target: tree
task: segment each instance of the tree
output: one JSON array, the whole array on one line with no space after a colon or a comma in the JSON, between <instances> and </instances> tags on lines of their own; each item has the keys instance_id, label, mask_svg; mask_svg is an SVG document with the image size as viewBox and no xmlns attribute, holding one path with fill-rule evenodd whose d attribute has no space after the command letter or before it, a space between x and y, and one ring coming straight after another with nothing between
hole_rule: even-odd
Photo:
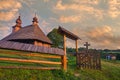
<instances>
[{"instance_id":1,"label":"tree","mask_svg":"<svg viewBox=\"0 0 120 80\"><path fill-rule=\"evenodd\" d=\"M63 48L63 36L58 33L58 29L54 28L51 32L48 33L47 37L51 40L53 44L52 47L56 47Z\"/></svg>"}]
</instances>

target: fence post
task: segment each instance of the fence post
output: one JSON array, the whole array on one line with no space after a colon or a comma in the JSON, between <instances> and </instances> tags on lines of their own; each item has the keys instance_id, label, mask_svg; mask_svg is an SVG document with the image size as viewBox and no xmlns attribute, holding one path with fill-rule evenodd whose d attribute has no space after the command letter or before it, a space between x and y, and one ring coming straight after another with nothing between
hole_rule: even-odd
<instances>
[{"instance_id":1,"label":"fence post","mask_svg":"<svg viewBox=\"0 0 120 80\"><path fill-rule=\"evenodd\" d=\"M79 67L78 63L79 65L78 61L79 63L78 59L79 61L78 57L79 59L78 54L78 40L75 41L76 49L76 62L77 68Z\"/></svg>"},{"instance_id":2,"label":"fence post","mask_svg":"<svg viewBox=\"0 0 120 80\"><path fill-rule=\"evenodd\" d=\"M65 71L67 70L67 63L66 50L66 35L63 35L64 39L64 47L63 45L64 49L64 55L62 57L62 66Z\"/></svg>"}]
</instances>

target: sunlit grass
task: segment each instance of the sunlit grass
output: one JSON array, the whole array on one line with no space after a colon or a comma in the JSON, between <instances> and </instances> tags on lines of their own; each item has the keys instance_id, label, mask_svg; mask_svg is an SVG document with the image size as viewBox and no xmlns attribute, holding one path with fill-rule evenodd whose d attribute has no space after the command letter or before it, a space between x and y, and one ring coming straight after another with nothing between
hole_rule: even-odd
<instances>
[{"instance_id":1,"label":"sunlit grass","mask_svg":"<svg viewBox=\"0 0 120 80\"><path fill-rule=\"evenodd\" d=\"M77 69L76 66L76 58L77 57L68 55L68 68L67 72L66 72L62 70L33 70L17 69L0 69L0 80L120 80L120 61L119 61L113 60L115 61L107 60L102 60L102 70L97 70L81 69ZM4 61L0 61L0 66L45 66L47 65L43 65L34 63L26 63L14 62ZM31 57L16 55L5 54L5 52L10 52L23 53L27 54L27 52L16 51L10 50L4 50L0 49L0 57L10 57L17 58L32 59L36 59L36 57ZM38 56L37 59L39 58ZM49 64L48 66L50 66Z\"/></svg>"}]
</instances>

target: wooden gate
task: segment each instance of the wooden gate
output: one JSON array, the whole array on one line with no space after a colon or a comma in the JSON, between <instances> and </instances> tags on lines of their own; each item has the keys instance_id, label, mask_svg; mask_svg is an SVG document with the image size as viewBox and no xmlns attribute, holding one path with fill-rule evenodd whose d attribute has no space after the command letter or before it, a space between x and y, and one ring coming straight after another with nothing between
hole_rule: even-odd
<instances>
[{"instance_id":1,"label":"wooden gate","mask_svg":"<svg viewBox=\"0 0 120 80\"><path fill-rule=\"evenodd\" d=\"M100 70L101 68L101 62L100 57L100 53L96 53L98 52L94 50L90 51L89 50L87 51L82 51L79 53L77 53L76 57L77 55L77 67L80 68L94 69L96 69Z\"/></svg>"}]
</instances>

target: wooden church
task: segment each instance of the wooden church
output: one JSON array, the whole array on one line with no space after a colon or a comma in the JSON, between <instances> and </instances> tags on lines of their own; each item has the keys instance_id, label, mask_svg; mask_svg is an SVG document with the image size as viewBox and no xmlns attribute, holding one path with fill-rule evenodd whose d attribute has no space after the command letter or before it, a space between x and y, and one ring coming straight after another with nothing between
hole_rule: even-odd
<instances>
[{"instance_id":1,"label":"wooden church","mask_svg":"<svg viewBox=\"0 0 120 80\"><path fill-rule=\"evenodd\" d=\"M21 25L22 23L22 19L21 21L20 15L16 21L16 25L12 27L12 33L11 33L7 36L1 40L0 41L0 48L9 49L19 50L26 51L38 52L53 54L64 55L64 51L62 49L54 48L51 47L52 43L48 37L46 36L40 28L38 24L38 20L36 16L34 17L31 25L26 26L22 27Z\"/></svg>"},{"instance_id":2,"label":"wooden church","mask_svg":"<svg viewBox=\"0 0 120 80\"><path fill-rule=\"evenodd\" d=\"M50 47L52 43L49 39L42 31L38 25L38 21L37 17L34 17L32 23L33 21L32 25L30 25L23 27L21 26L22 22L20 18L20 15L16 21L16 25L12 27L12 33L3 39L4 40L10 41L23 43L32 44L39 46L41 46Z\"/></svg>"},{"instance_id":3,"label":"wooden church","mask_svg":"<svg viewBox=\"0 0 120 80\"><path fill-rule=\"evenodd\" d=\"M37 60L38 61L34 60L17 59L9 58L0 58L0 60L6 60L22 62L29 62L40 63L51 64L56 65L54 64L61 65L63 66L61 67L65 70L67 70L67 59L66 54L67 56L66 51L66 37L67 37L76 41L76 52L78 52L78 48L77 44L78 39L80 39L80 38L67 30L61 27L59 27L58 31L64 38L64 43L63 45L64 49L55 48L51 47L52 43L47 36L43 33L38 24L38 20L36 16L33 19L32 24L24 27L21 26L22 22L21 17L20 19L20 15L16 21L16 25L12 27L12 33L7 36L1 40L0 41L0 48L4 49L8 49L24 51L30 52L30 54L25 54L31 56L39 56L37 55L35 55L34 52L41 53L39 54L40 57L40 54L52 54L52 56L48 56L49 58L53 58L57 59L55 58L61 59L60 62L41 61ZM21 67L24 68L29 68L27 67ZM22 53L21 53L21 54L26 55ZM9 68L8 66L7 68ZM46 69L48 69L47 67ZM52 69L54 69L53 67ZM55 56L56 55L58 56Z\"/></svg>"}]
</instances>

